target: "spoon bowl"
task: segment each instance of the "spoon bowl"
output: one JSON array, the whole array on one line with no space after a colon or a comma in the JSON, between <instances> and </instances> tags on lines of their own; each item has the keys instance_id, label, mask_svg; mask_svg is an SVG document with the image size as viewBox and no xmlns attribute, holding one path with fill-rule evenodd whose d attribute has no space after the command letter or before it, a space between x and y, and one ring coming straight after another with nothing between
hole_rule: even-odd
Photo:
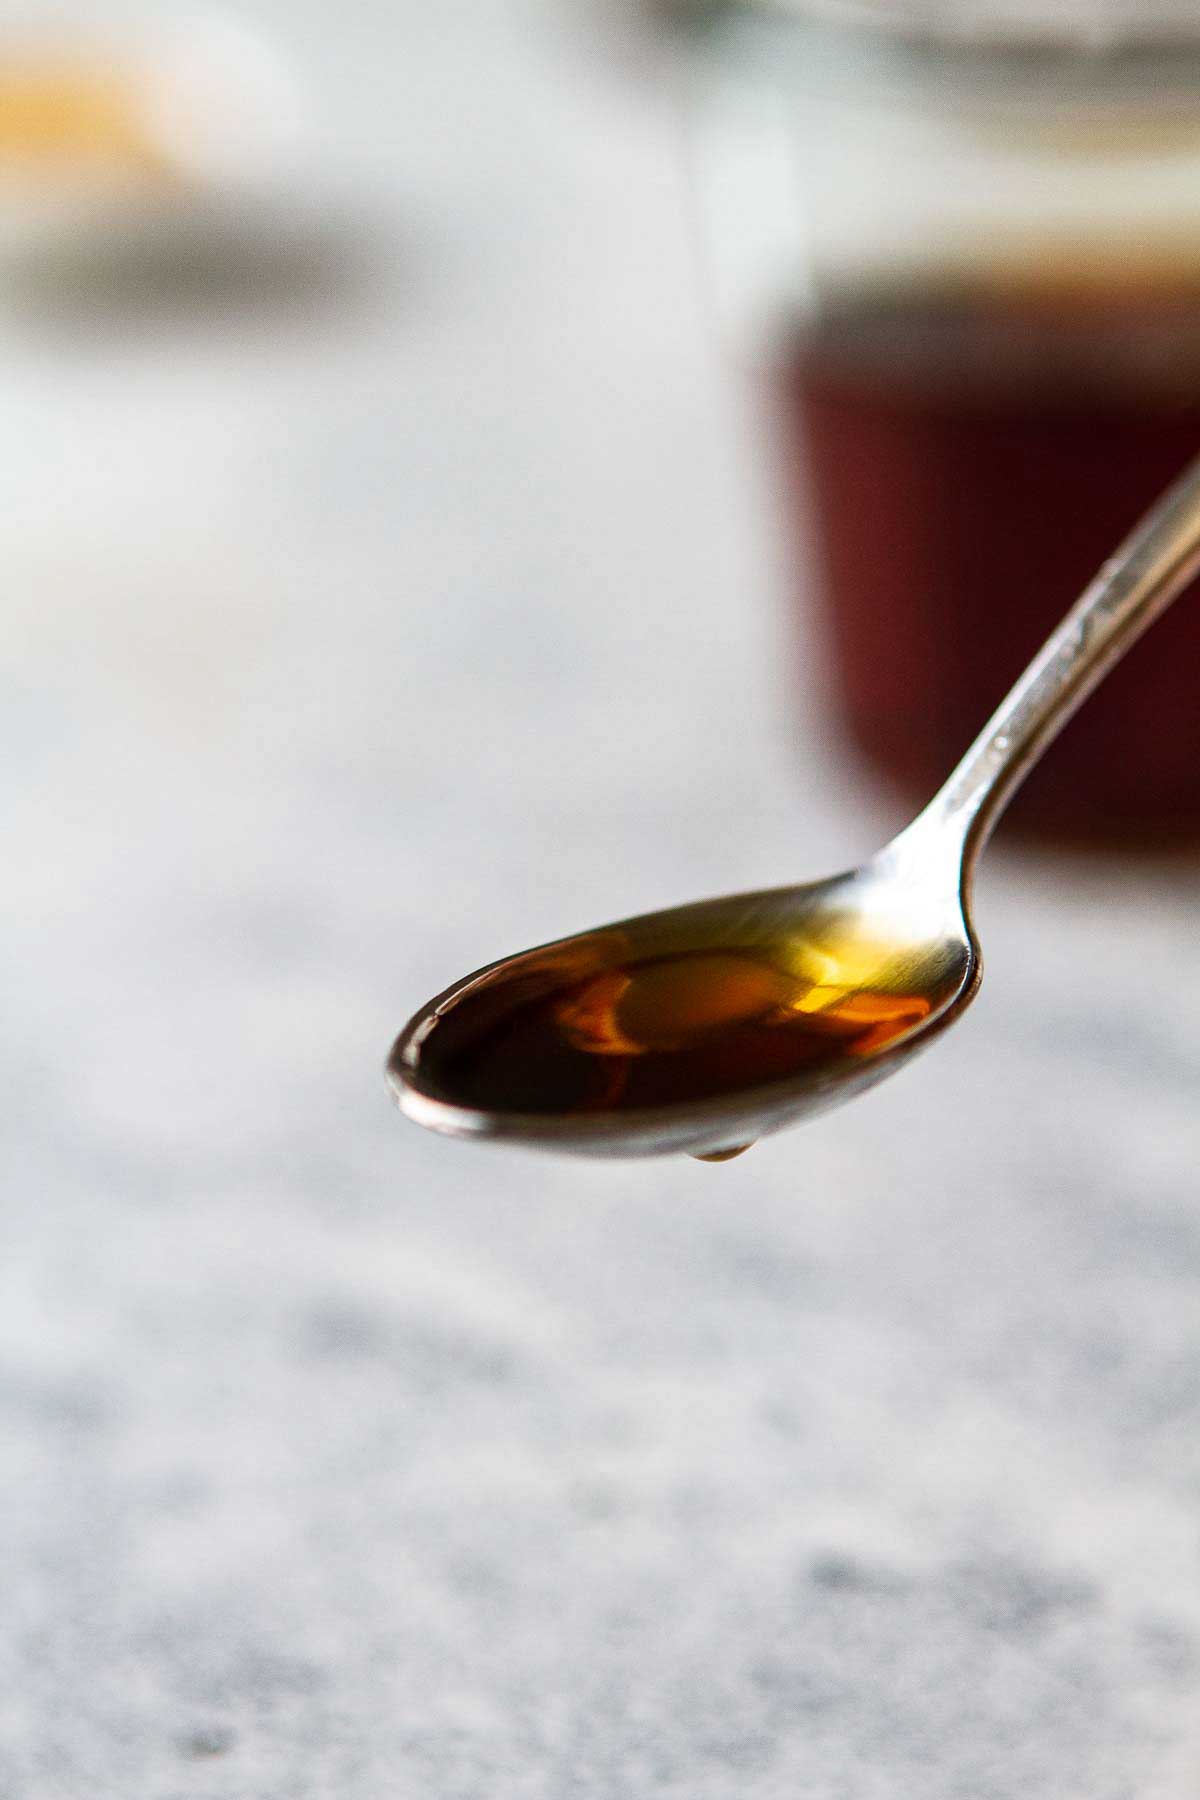
<instances>
[{"instance_id":1,"label":"spoon bowl","mask_svg":"<svg viewBox=\"0 0 1200 1800\"><path fill-rule=\"evenodd\" d=\"M612 1156L680 1152L720 1161L762 1136L852 1097L894 1071L961 1015L979 987L982 963L969 908L975 867L992 828L1020 781L1087 695L1200 568L1200 467L1198 462L1180 479L1089 585L922 814L862 867L815 883L707 900L629 919L504 958L459 981L420 1010L396 1040L387 1070L400 1107L417 1122L449 1135L507 1140L543 1148Z\"/></svg>"},{"instance_id":2,"label":"spoon bowl","mask_svg":"<svg viewBox=\"0 0 1200 1800\"><path fill-rule=\"evenodd\" d=\"M562 1151L621 1156L680 1152L718 1159L766 1134L848 1099L891 1072L962 1010L979 985L980 960L958 891L950 884L916 886L901 873L912 851L899 840L866 866L818 883L708 900L629 919L500 960L459 981L416 1016L397 1040L387 1070L402 1109L418 1122L451 1135L511 1140Z\"/></svg>"}]
</instances>

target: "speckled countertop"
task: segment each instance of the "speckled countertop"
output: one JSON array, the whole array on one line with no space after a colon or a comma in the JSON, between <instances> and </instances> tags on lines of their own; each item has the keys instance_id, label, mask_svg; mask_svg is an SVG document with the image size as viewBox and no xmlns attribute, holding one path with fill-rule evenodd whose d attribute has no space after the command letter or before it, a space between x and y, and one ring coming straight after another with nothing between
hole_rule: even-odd
<instances>
[{"instance_id":1,"label":"speckled countertop","mask_svg":"<svg viewBox=\"0 0 1200 1800\"><path fill-rule=\"evenodd\" d=\"M675 113L649 63L562 9L500 4L316 6L266 12L319 85L318 126L389 224L364 287L289 317L112 318L86 327L4 325L3 702L6 1162L0 1276L0 1795L22 1800L1193 1800L1200 1782L1200 873L992 857L978 895L989 972L980 1002L952 1038L863 1103L724 1166L575 1164L434 1141L392 1113L378 1069L406 1010L471 965L562 930L698 894L819 874L868 850L895 820L830 745L811 630L790 608L757 402L720 362L698 297Z\"/></svg>"}]
</instances>

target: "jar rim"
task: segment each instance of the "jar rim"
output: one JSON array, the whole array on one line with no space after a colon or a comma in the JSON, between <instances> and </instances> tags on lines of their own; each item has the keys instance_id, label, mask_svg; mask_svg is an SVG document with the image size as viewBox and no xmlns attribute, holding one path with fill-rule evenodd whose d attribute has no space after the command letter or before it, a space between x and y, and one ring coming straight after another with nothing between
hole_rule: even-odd
<instances>
[{"instance_id":1,"label":"jar rim","mask_svg":"<svg viewBox=\"0 0 1200 1800\"><path fill-rule=\"evenodd\" d=\"M1126 52L1140 48L1161 49L1173 43L1200 47L1200 15L1193 0L748 0L752 10L785 15L916 43L958 48Z\"/></svg>"}]
</instances>

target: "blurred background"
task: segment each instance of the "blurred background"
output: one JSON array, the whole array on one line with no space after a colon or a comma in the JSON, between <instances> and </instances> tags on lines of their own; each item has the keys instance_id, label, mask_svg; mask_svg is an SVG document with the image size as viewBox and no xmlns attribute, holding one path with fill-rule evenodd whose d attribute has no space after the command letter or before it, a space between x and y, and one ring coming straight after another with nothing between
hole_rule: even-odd
<instances>
[{"instance_id":1,"label":"blurred background","mask_svg":"<svg viewBox=\"0 0 1200 1800\"><path fill-rule=\"evenodd\" d=\"M0 1322L0 1792L17 1800L126 1796L892 1800L903 1795L1188 1800L1200 1779L1200 1223L1197 618L1186 598L1063 739L1006 822L979 883L986 989L953 1039L864 1101L727 1165L574 1163L432 1139L393 1114L380 1067L407 1013L465 970L525 944L682 899L818 876L870 852L934 786L1093 567L1200 441L1200 43L1186 9L1075 5L641 6L633 0L258 0L226 10L28 7L0 19L0 370L6 1135Z\"/></svg>"}]
</instances>

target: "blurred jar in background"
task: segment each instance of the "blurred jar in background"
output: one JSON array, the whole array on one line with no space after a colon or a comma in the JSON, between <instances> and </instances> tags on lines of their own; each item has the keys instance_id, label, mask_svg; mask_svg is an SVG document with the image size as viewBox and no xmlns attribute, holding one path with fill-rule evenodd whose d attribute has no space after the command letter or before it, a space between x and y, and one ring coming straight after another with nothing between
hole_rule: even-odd
<instances>
[{"instance_id":1,"label":"blurred jar in background","mask_svg":"<svg viewBox=\"0 0 1200 1800\"><path fill-rule=\"evenodd\" d=\"M698 169L717 295L738 326L767 344L823 600L841 713L853 742L911 802L931 794L1043 638L1129 526L1200 447L1200 9L1163 0L926 0L779 0L706 9L693 41L699 117ZM1130 841L1200 840L1200 599L1193 591L1146 637L1071 725L1014 804L1013 821L1054 836Z\"/></svg>"},{"instance_id":2,"label":"blurred jar in background","mask_svg":"<svg viewBox=\"0 0 1200 1800\"><path fill-rule=\"evenodd\" d=\"M313 177L303 94L286 56L252 26L213 10L162 20L137 7L111 23L68 8L41 25L29 20L0 24L0 333L11 325L62 331L131 319L165 306L179 316L228 317L231 303L258 310L268 301L310 295L338 250L334 219Z\"/></svg>"}]
</instances>

